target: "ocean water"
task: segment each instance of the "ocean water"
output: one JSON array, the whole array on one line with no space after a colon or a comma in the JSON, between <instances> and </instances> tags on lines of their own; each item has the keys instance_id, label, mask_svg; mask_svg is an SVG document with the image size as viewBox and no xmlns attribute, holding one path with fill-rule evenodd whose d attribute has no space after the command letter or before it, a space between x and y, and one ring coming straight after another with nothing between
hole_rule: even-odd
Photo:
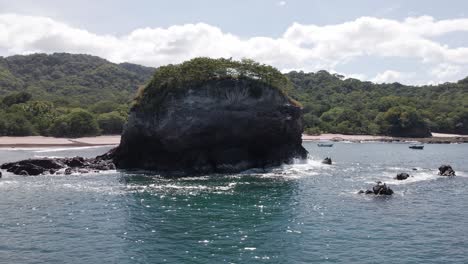
<instances>
[{"instance_id":1,"label":"ocean water","mask_svg":"<svg viewBox=\"0 0 468 264\"><path fill-rule=\"evenodd\" d=\"M331 148L318 148L316 143L304 142L311 156L307 162L284 166L263 173L254 170L232 175L207 175L202 177L166 178L149 173L109 172L85 175L21 177L5 173L0 182L0 263L468 263L468 144L426 145L423 151L409 149L408 144L384 143L337 143ZM110 146L72 149L0 149L0 163L32 157L93 156L106 152ZM396 193L389 198L355 194L361 189L370 188L377 179L386 182ZM456 177L440 177L436 175L438 166L444 163L450 163L457 173ZM399 172L409 172L413 177L405 181L397 181L392 178ZM328 155L335 161L333 166L323 165L319 162Z\"/></svg>"}]
</instances>

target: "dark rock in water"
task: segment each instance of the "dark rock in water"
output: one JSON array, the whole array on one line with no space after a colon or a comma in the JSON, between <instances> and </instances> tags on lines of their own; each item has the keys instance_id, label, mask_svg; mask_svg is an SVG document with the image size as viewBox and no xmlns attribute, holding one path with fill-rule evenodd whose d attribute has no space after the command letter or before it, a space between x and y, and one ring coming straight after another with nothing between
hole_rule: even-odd
<instances>
[{"instance_id":1,"label":"dark rock in water","mask_svg":"<svg viewBox=\"0 0 468 264\"><path fill-rule=\"evenodd\" d=\"M195 173L228 172L237 172L252 168L263 168L292 162L294 158L305 159L308 153L302 146L301 136L303 129L301 108L278 89L251 79L219 79L205 82L194 87L174 92L168 91L164 98L156 102L147 97L155 96L146 93L132 109L119 146L110 155L118 169L143 169L170 172Z\"/></svg>"},{"instance_id":2,"label":"dark rock in water","mask_svg":"<svg viewBox=\"0 0 468 264\"><path fill-rule=\"evenodd\" d=\"M368 190L364 191L362 190L357 193L361 194L366 194L385 195L391 195L394 193L392 189L386 185L386 184L379 181L372 189L373 190Z\"/></svg>"},{"instance_id":3,"label":"dark rock in water","mask_svg":"<svg viewBox=\"0 0 468 264\"><path fill-rule=\"evenodd\" d=\"M395 179L400 180L405 180L411 176L407 173L398 173L396 177L395 178Z\"/></svg>"},{"instance_id":4,"label":"dark rock in water","mask_svg":"<svg viewBox=\"0 0 468 264\"><path fill-rule=\"evenodd\" d=\"M377 182L377 185L374 186L373 189L372 189L375 195L391 195L393 194L393 190L384 183L380 182Z\"/></svg>"},{"instance_id":5,"label":"dark rock in water","mask_svg":"<svg viewBox=\"0 0 468 264\"><path fill-rule=\"evenodd\" d=\"M23 160L18 162L6 163L1 166L1 169L5 169L9 172L20 175L24 175L23 170L29 175L35 176L43 173L51 169L58 169L64 167L63 163L53 159L30 159L28 160Z\"/></svg>"},{"instance_id":6,"label":"dark rock in water","mask_svg":"<svg viewBox=\"0 0 468 264\"><path fill-rule=\"evenodd\" d=\"M86 162L84 158L82 157L75 157L67 159L64 161L67 166L72 167L82 167L86 165Z\"/></svg>"},{"instance_id":7,"label":"dark rock in water","mask_svg":"<svg viewBox=\"0 0 468 264\"><path fill-rule=\"evenodd\" d=\"M327 157L321 162L324 164L332 165L332 159L328 157Z\"/></svg>"},{"instance_id":8,"label":"dark rock in water","mask_svg":"<svg viewBox=\"0 0 468 264\"><path fill-rule=\"evenodd\" d=\"M437 173L441 176L455 176L455 172L450 165L441 165L439 168L439 173Z\"/></svg>"},{"instance_id":9,"label":"dark rock in water","mask_svg":"<svg viewBox=\"0 0 468 264\"><path fill-rule=\"evenodd\" d=\"M0 178L2 178L2 174L0 170Z\"/></svg>"},{"instance_id":10,"label":"dark rock in water","mask_svg":"<svg viewBox=\"0 0 468 264\"><path fill-rule=\"evenodd\" d=\"M372 194L375 193L371 190L369 190L363 191L365 190L361 190L357 193L360 194Z\"/></svg>"},{"instance_id":11,"label":"dark rock in water","mask_svg":"<svg viewBox=\"0 0 468 264\"><path fill-rule=\"evenodd\" d=\"M32 176L43 174L59 174L59 170L65 169L65 174L70 174L74 172L86 173L92 170L106 170L115 169L115 166L110 159L105 160L100 157L90 159L86 159L82 157L76 157L72 158L54 158L32 159L24 160L16 162L2 164L0 169L5 169L9 172L19 175Z\"/></svg>"}]
</instances>

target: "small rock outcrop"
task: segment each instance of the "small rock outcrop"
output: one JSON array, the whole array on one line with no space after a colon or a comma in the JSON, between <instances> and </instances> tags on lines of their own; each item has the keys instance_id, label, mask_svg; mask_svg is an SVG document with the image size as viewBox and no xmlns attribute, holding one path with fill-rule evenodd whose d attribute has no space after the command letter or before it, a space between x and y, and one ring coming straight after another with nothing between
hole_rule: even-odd
<instances>
[{"instance_id":1,"label":"small rock outcrop","mask_svg":"<svg viewBox=\"0 0 468 264\"><path fill-rule=\"evenodd\" d=\"M441 176L455 176L455 172L450 165L442 165L438 168L439 172L438 174Z\"/></svg>"},{"instance_id":2,"label":"small rock outcrop","mask_svg":"<svg viewBox=\"0 0 468 264\"><path fill-rule=\"evenodd\" d=\"M392 189L385 184L380 181L378 181L374 187L373 186L372 190L368 190L364 191L362 190L357 193L361 194L365 194L384 195L391 195L394 193Z\"/></svg>"},{"instance_id":3,"label":"small rock outcrop","mask_svg":"<svg viewBox=\"0 0 468 264\"><path fill-rule=\"evenodd\" d=\"M7 170L7 171L18 175L29 176L34 176L44 174L56 174L60 173L71 174L77 172L82 173L86 173L90 171L115 169L115 166L110 159L106 159L99 157L88 159L81 157L75 157L71 158L53 158L31 159L8 163L1 165L1 169Z\"/></svg>"},{"instance_id":4,"label":"small rock outcrop","mask_svg":"<svg viewBox=\"0 0 468 264\"><path fill-rule=\"evenodd\" d=\"M332 159L328 157L326 157L322 162L322 164L332 165Z\"/></svg>"},{"instance_id":5,"label":"small rock outcrop","mask_svg":"<svg viewBox=\"0 0 468 264\"><path fill-rule=\"evenodd\" d=\"M214 60L201 58L168 68L162 67L157 71L151 83L141 91L140 95L130 112L128 122L124 130L120 145L110 153L118 169L143 169L172 173L224 173L237 172L252 168L263 168L291 162L296 158L305 159L308 152L303 148L301 135L303 130L301 107L286 95L279 86L287 86L289 81L270 68L254 64L267 72L271 71L272 80L266 81L265 76L255 68L244 70L252 65L228 60ZM196 74L197 80L188 78L197 67L201 67ZM177 79L179 83L170 83Z\"/></svg>"},{"instance_id":6,"label":"small rock outcrop","mask_svg":"<svg viewBox=\"0 0 468 264\"><path fill-rule=\"evenodd\" d=\"M400 180L405 180L411 176L407 173L398 173L395 178L395 179Z\"/></svg>"}]
</instances>

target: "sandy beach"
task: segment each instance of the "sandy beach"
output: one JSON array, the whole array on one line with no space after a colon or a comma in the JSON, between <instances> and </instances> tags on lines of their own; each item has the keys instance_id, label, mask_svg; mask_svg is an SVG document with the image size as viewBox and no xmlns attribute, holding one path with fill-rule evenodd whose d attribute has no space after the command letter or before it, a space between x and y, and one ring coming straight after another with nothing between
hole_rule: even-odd
<instances>
[{"instance_id":1,"label":"sandy beach","mask_svg":"<svg viewBox=\"0 0 468 264\"><path fill-rule=\"evenodd\" d=\"M113 145L118 145L120 142L120 135L108 135L104 136L75 138L61 138L37 136L17 137L0 137L0 148L13 147L61 147L65 146L74 147L92 146ZM355 142L378 141L386 142L403 141L416 141L424 143L468 143L468 135L443 134L439 133L433 133L433 137L429 138L415 139L417 138L399 138L384 136L362 135L325 134L317 135L303 135L303 141L348 141Z\"/></svg>"},{"instance_id":2,"label":"sandy beach","mask_svg":"<svg viewBox=\"0 0 468 264\"><path fill-rule=\"evenodd\" d=\"M64 146L75 147L91 146L112 145L116 145L120 143L120 135L113 135L111 136L83 137L84 138L62 138L48 137L38 136L16 137L0 137L0 147L60 147Z\"/></svg>"}]
</instances>

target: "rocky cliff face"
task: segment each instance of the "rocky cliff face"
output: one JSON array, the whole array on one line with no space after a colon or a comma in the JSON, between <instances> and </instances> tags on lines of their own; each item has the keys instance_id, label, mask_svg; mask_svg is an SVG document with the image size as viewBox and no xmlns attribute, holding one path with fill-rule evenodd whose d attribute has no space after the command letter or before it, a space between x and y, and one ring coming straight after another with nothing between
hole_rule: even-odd
<instances>
[{"instance_id":1,"label":"rocky cliff face","mask_svg":"<svg viewBox=\"0 0 468 264\"><path fill-rule=\"evenodd\" d=\"M145 169L172 172L198 173L221 172L236 172L252 168L263 168L290 162L295 158L304 159L308 153L302 146L301 135L303 131L301 109L278 89L252 79L222 79L208 81L196 87L166 93L162 100L154 101L142 99L131 111L120 145L111 155L118 169Z\"/></svg>"}]
</instances>

